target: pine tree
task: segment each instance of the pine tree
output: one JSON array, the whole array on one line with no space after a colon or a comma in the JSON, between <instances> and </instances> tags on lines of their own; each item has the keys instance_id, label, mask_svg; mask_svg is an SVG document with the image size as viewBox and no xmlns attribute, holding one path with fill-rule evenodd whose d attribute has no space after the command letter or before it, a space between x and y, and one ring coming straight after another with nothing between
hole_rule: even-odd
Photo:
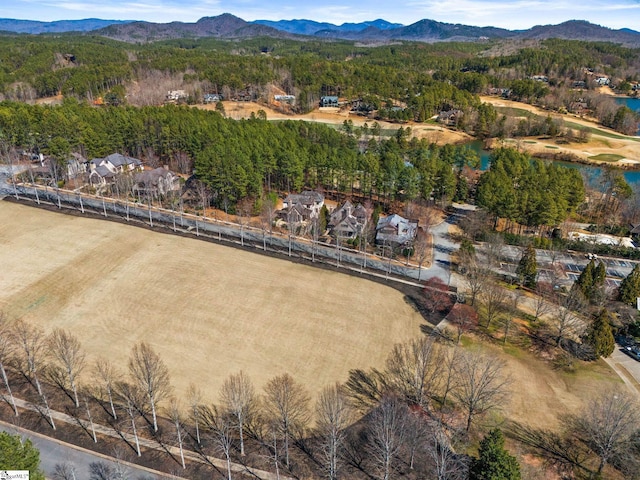
<instances>
[{"instance_id":1,"label":"pine tree","mask_svg":"<svg viewBox=\"0 0 640 480\"><path fill-rule=\"evenodd\" d=\"M579 288L582 293L587 300L590 298L590 290L593 283L593 279L595 264L592 259L582 271L579 276L576 280L574 284L575 287Z\"/></svg>"},{"instance_id":2,"label":"pine tree","mask_svg":"<svg viewBox=\"0 0 640 480\"><path fill-rule=\"evenodd\" d=\"M472 460L469 478L471 480L520 480L521 476L520 471L520 467L515 457L511 455L504 447L504 438L500 429L492 430L481 440L479 450L479 457Z\"/></svg>"},{"instance_id":3,"label":"pine tree","mask_svg":"<svg viewBox=\"0 0 640 480\"><path fill-rule=\"evenodd\" d=\"M635 305L638 297L640 297L640 264L637 264L632 271L621 283L619 290L619 299L626 304Z\"/></svg>"},{"instance_id":4,"label":"pine tree","mask_svg":"<svg viewBox=\"0 0 640 480\"><path fill-rule=\"evenodd\" d=\"M0 469L21 470L29 470L29 478L33 480L44 480L44 476L40 468L39 450L35 448L30 440L22 441L19 436L10 434L5 432L0 432Z\"/></svg>"},{"instance_id":5,"label":"pine tree","mask_svg":"<svg viewBox=\"0 0 640 480\"><path fill-rule=\"evenodd\" d=\"M603 262L599 262L596 266L595 260L591 260L589 263L581 273L574 285L581 290L585 298L591 302L591 301L595 300L605 283L606 273L606 268Z\"/></svg>"},{"instance_id":6,"label":"pine tree","mask_svg":"<svg viewBox=\"0 0 640 480\"><path fill-rule=\"evenodd\" d=\"M583 340L583 342L593 347L594 352L597 356L608 357L613 353L615 346L615 340L609 323L610 315L606 309L602 309L600 313L592 323L586 335Z\"/></svg>"},{"instance_id":7,"label":"pine tree","mask_svg":"<svg viewBox=\"0 0 640 480\"><path fill-rule=\"evenodd\" d=\"M523 285L528 288L533 289L536 287L537 269L536 251L530 244L525 250L519 262L516 272L521 283Z\"/></svg>"}]
</instances>

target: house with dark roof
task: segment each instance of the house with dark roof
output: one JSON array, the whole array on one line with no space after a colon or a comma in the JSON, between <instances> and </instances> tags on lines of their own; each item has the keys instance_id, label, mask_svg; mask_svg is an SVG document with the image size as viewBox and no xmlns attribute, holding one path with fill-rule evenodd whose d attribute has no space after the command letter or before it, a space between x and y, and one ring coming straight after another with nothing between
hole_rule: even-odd
<instances>
[{"instance_id":1,"label":"house with dark roof","mask_svg":"<svg viewBox=\"0 0 640 480\"><path fill-rule=\"evenodd\" d=\"M327 225L331 235L335 238L354 238L362 234L368 222L368 215L366 209L360 204L354 206L348 199L343 205L335 209L331 214Z\"/></svg>"},{"instance_id":2,"label":"house with dark roof","mask_svg":"<svg viewBox=\"0 0 640 480\"><path fill-rule=\"evenodd\" d=\"M66 165L66 174L68 179L73 179L78 177L87 172L87 167L88 161L81 154L73 152L67 160Z\"/></svg>"},{"instance_id":3,"label":"house with dark roof","mask_svg":"<svg viewBox=\"0 0 640 480\"><path fill-rule=\"evenodd\" d=\"M208 93L210 94L205 94L203 99L205 104L217 103L223 100L223 96L220 94L216 94Z\"/></svg>"},{"instance_id":4,"label":"house with dark roof","mask_svg":"<svg viewBox=\"0 0 640 480\"><path fill-rule=\"evenodd\" d=\"M167 168L159 167L152 170L146 170L139 173L135 174L132 190L133 194L139 196L152 196L150 197L164 196L172 192L180 191L179 177Z\"/></svg>"},{"instance_id":5,"label":"house with dark roof","mask_svg":"<svg viewBox=\"0 0 640 480\"><path fill-rule=\"evenodd\" d=\"M306 208L312 211L314 215L318 215L320 210L324 204L324 197L321 193L314 191L304 191L299 194L290 194L283 200L283 209L287 209L296 204L300 204Z\"/></svg>"},{"instance_id":6,"label":"house with dark roof","mask_svg":"<svg viewBox=\"0 0 640 480\"><path fill-rule=\"evenodd\" d=\"M637 245L640 240L640 223L635 225L630 225L630 235L633 240L636 244Z\"/></svg>"},{"instance_id":7,"label":"house with dark roof","mask_svg":"<svg viewBox=\"0 0 640 480\"><path fill-rule=\"evenodd\" d=\"M396 214L379 219L376 228L376 243L391 245L395 247L400 246L410 245L413 241L417 233L418 227L418 221L406 219Z\"/></svg>"},{"instance_id":8,"label":"house with dark roof","mask_svg":"<svg viewBox=\"0 0 640 480\"><path fill-rule=\"evenodd\" d=\"M455 109L445 111L440 111L437 120L439 122L449 126L456 126L464 114L463 110Z\"/></svg>"},{"instance_id":9,"label":"house with dark roof","mask_svg":"<svg viewBox=\"0 0 640 480\"><path fill-rule=\"evenodd\" d=\"M338 107L339 105L339 97L337 96L322 96L320 100L320 107Z\"/></svg>"},{"instance_id":10,"label":"house with dark roof","mask_svg":"<svg viewBox=\"0 0 640 480\"><path fill-rule=\"evenodd\" d=\"M89 184L98 186L112 183L116 175L128 172L133 172L142 170L142 163L140 160L117 153L115 153L103 158L94 158L89 163Z\"/></svg>"}]
</instances>

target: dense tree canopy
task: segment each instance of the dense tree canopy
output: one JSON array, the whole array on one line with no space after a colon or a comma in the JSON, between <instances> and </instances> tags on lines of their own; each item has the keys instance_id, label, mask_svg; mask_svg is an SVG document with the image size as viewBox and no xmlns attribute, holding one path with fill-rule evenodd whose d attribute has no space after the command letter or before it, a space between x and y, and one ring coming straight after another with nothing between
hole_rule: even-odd
<instances>
[{"instance_id":1,"label":"dense tree canopy","mask_svg":"<svg viewBox=\"0 0 640 480\"><path fill-rule=\"evenodd\" d=\"M70 99L60 106L31 106L26 104L5 102L0 104L0 130L7 141L16 148L58 156L69 151L81 152L88 158L103 157L116 151L136 157L155 158L157 163L170 164L177 158L184 156L193 160L196 175L207 185L217 206L233 207L239 199L246 197L259 198L263 190L298 191L304 187L359 193L364 196L377 196L381 201L453 198L458 180L454 171L464 165L477 165L477 155L467 148L450 145L441 147L410 137L410 129L399 128L393 136L375 138L367 133L359 132L360 137L344 133L323 124L294 121L269 122L258 118L239 121L224 118L216 112L171 105L160 107L95 107Z\"/></svg>"},{"instance_id":2,"label":"dense tree canopy","mask_svg":"<svg viewBox=\"0 0 640 480\"><path fill-rule=\"evenodd\" d=\"M492 152L489 171L482 176L478 185L477 202L498 218L503 218L519 224L532 227L557 225L566 219L584 199L584 185L578 170L560 167L530 158L528 154L509 148L501 148Z\"/></svg>"}]
</instances>

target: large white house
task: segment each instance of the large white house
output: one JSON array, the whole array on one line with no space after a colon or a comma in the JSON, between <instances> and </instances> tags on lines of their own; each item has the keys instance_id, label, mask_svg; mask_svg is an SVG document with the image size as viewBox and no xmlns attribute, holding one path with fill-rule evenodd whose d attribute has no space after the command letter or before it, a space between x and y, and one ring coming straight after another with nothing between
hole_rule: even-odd
<instances>
[{"instance_id":1,"label":"large white house","mask_svg":"<svg viewBox=\"0 0 640 480\"><path fill-rule=\"evenodd\" d=\"M381 244L385 244L397 246L410 244L416 236L418 228L418 222L406 219L396 214L379 219L376 228L376 243Z\"/></svg>"},{"instance_id":2,"label":"large white house","mask_svg":"<svg viewBox=\"0 0 640 480\"><path fill-rule=\"evenodd\" d=\"M127 172L142 171L142 163L140 160L122 155L118 153L114 153L104 158L94 158L89 163L89 182L93 185L105 185L112 182L116 175Z\"/></svg>"}]
</instances>

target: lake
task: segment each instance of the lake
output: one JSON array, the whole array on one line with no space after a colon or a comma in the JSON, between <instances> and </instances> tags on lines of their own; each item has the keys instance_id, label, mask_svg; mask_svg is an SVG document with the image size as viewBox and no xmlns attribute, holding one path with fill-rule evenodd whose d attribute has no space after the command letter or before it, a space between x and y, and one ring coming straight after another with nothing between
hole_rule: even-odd
<instances>
[{"instance_id":1,"label":"lake","mask_svg":"<svg viewBox=\"0 0 640 480\"><path fill-rule=\"evenodd\" d=\"M625 105L632 110L636 111L636 112L640 113L640 98L624 98L618 97L615 99L617 103L621 105ZM640 125L639 123L639 128L637 133L640 137Z\"/></svg>"},{"instance_id":2,"label":"lake","mask_svg":"<svg viewBox=\"0 0 640 480\"><path fill-rule=\"evenodd\" d=\"M602 172L602 168L594 165L587 165L578 163L558 161L551 161L555 164L564 167L577 169L584 173L588 183L593 187L598 187L598 179ZM482 148L482 142L478 139L467 144L479 155L481 160L481 170L487 170L489 167L489 162L490 152ZM640 191L640 171L628 171L623 171L623 175L628 184L636 191Z\"/></svg>"}]
</instances>

